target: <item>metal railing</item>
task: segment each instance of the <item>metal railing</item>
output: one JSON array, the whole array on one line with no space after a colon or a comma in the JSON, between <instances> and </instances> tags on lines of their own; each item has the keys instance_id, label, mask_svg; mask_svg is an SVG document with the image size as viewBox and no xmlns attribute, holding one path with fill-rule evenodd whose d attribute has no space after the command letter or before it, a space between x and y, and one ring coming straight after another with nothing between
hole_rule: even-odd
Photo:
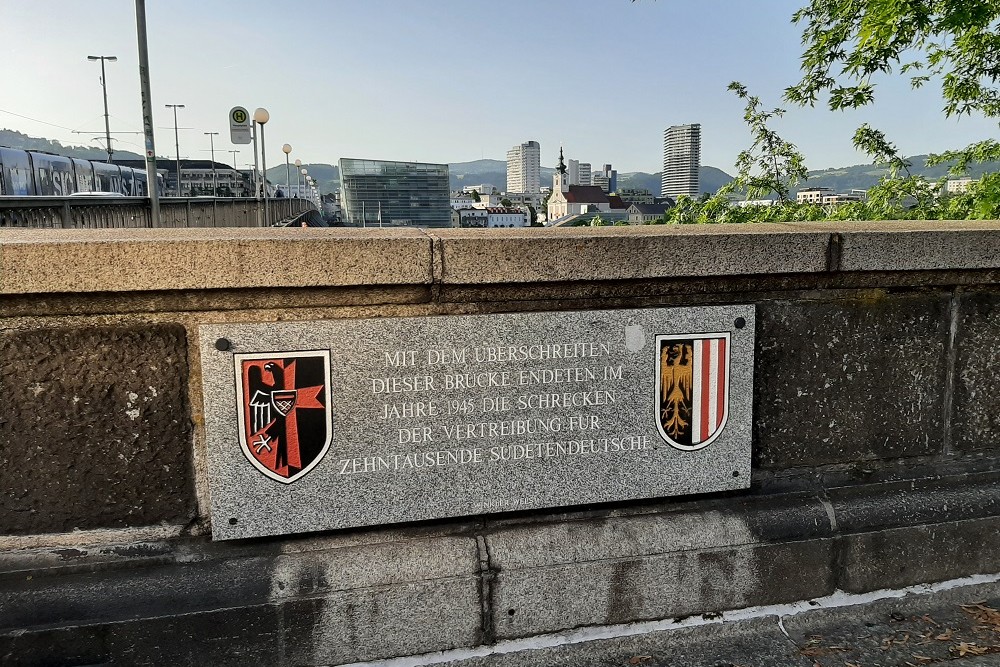
<instances>
[{"instance_id":1,"label":"metal railing","mask_svg":"<svg viewBox=\"0 0 1000 667\"><path fill-rule=\"evenodd\" d=\"M61 228L84 229L113 228L153 228L148 198L92 197L32 197L0 197L0 228ZM194 198L160 198L160 228L210 227L258 227L263 225L263 202L252 199L198 197ZM293 198L279 198L266 201L271 224L280 224L317 207L308 200Z\"/></svg>"}]
</instances>

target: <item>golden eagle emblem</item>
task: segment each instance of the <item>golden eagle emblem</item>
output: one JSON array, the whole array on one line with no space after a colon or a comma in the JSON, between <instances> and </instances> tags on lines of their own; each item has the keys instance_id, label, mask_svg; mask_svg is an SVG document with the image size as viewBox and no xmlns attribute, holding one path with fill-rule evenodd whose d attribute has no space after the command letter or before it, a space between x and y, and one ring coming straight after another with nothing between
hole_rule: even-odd
<instances>
[{"instance_id":1,"label":"golden eagle emblem","mask_svg":"<svg viewBox=\"0 0 1000 667\"><path fill-rule=\"evenodd\" d=\"M705 447L717 438L724 428L728 417L730 344L729 333L695 335L661 335L656 337L657 363L656 371L657 381L656 419L659 433L668 444L682 450L696 450Z\"/></svg>"},{"instance_id":2,"label":"golden eagle emblem","mask_svg":"<svg viewBox=\"0 0 1000 667\"><path fill-rule=\"evenodd\" d=\"M692 377L692 348L690 344L678 343L661 347L660 362L661 412L660 418L663 429L676 438L687 428L688 422L685 418L690 416L690 408Z\"/></svg>"}]
</instances>

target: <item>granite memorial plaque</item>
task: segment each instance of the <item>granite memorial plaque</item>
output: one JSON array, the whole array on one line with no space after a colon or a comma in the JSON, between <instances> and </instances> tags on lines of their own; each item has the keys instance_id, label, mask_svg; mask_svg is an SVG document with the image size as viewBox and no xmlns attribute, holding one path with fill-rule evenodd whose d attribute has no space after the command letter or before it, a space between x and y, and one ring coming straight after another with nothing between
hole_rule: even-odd
<instances>
[{"instance_id":1,"label":"granite memorial plaque","mask_svg":"<svg viewBox=\"0 0 1000 667\"><path fill-rule=\"evenodd\" d=\"M204 325L199 328L214 539L232 539L532 509L731 490L750 486L754 306L730 306Z\"/></svg>"}]
</instances>

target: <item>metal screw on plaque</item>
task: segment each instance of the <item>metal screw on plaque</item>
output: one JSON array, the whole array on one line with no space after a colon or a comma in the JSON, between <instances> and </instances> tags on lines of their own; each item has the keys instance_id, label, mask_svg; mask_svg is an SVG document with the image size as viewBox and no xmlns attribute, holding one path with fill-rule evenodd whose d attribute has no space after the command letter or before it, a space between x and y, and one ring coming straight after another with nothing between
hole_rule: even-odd
<instances>
[{"instance_id":1,"label":"metal screw on plaque","mask_svg":"<svg viewBox=\"0 0 1000 667\"><path fill-rule=\"evenodd\" d=\"M230 350L232 346L230 341L225 338L220 338L215 342L215 346L218 351L226 351Z\"/></svg>"},{"instance_id":2,"label":"metal screw on plaque","mask_svg":"<svg viewBox=\"0 0 1000 667\"><path fill-rule=\"evenodd\" d=\"M735 477L733 478L741 476L739 471L733 471L732 476Z\"/></svg>"},{"instance_id":3,"label":"metal screw on plaque","mask_svg":"<svg viewBox=\"0 0 1000 667\"><path fill-rule=\"evenodd\" d=\"M237 518L230 518L229 521L230 525L236 525L238 522Z\"/></svg>"},{"instance_id":4,"label":"metal screw on plaque","mask_svg":"<svg viewBox=\"0 0 1000 667\"><path fill-rule=\"evenodd\" d=\"M735 320L734 325L736 329L743 329L746 325L746 321L743 317L739 317Z\"/></svg>"}]
</instances>

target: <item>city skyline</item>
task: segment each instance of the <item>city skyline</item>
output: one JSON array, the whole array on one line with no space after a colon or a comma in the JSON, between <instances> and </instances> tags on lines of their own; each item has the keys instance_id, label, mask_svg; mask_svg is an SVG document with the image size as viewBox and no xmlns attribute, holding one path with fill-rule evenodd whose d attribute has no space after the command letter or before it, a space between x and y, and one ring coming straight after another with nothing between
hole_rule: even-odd
<instances>
[{"instance_id":1,"label":"city skyline","mask_svg":"<svg viewBox=\"0 0 1000 667\"><path fill-rule=\"evenodd\" d=\"M554 166L560 145L577 160L618 165L622 172L661 170L663 130L671 125L701 123L703 163L732 173L737 153L750 144L739 100L725 89L730 80L742 80L766 107L783 106L789 111L774 127L800 148L812 170L867 162L851 145L852 130L865 121L886 132L905 154L941 151L992 136L997 124L980 118L944 119L937 86L912 92L902 76L881 81L875 107L844 113L790 107L779 100L784 87L797 81L800 31L788 21L805 0L776 0L749 9L721 0L708 0L695 6L648 0L553 0L547 3L513 0L501 10L482 4L445 0L417 5L397 0L371 0L365 3L302 2L290 8L249 0L238 13L228 5L182 1L147 5L157 154L174 157L173 123L165 104L184 104L178 115L182 159L208 159L206 132L218 131L217 159L228 156L227 112L231 106L266 107L272 115L266 131L271 166L282 158L277 148L287 141L302 162L335 164L342 157L447 163L503 158L510 147L533 138L541 144L541 166ZM0 60L0 78L6 90L21 91L0 101L0 126L77 145L100 145L103 120L99 65L87 61L88 55L116 55L119 61L106 64L112 132L141 131L133 1L107 0L99 13L82 3L60 2L56 13L49 4L7 3L0 7L0 28L9 57ZM142 151L141 134L116 134L118 150ZM252 161L249 147L237 146L241 168Z\"/></svg>"}]
</instances>

